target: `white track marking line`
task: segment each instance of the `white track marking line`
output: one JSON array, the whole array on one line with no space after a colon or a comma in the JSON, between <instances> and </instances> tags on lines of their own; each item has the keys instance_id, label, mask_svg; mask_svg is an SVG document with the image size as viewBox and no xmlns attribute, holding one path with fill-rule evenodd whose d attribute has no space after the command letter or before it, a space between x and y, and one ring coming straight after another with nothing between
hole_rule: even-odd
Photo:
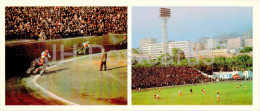
<instances>
[{"instance_id":1,"label":"white track marking line","mask_svg":"<svg viewBox=\"0 0 260 111\"><path fill-rule=\"evenodd\" d=\"M42 87L37 83L36 84L36 80L41 76L39 75L38 75L34 77L33 80L34 85L40 89L42 91L53 98L61 101L66 103L70 105L80 105L75 103L74 103L62 98L47 90Z\"/></svg>"},{"instance_id":2,"label":"white track marking line","mask_svg":"<svg viewBox=\"0 0 260 111\"><path fill-rule=\"evenodd\" d=\"M106 72L107 74L108 75L116 80L117 80L123 84L127 86L128 85L124 82L120 80L116 77Z\"/></svg>"},{"instance_id":3,"label":"white track marking line","mask_svg":"<svg viewBox=\"0 0 260 111\"><path fill-rule=\"evenodd\" d=\"M104 75L107 75L118 81L124 85L128 86L127 85L127 84L116 77L107 72L105 72L101 71L104 73L106 74ZM99 70L99 69L95 67L95 68ZM101 72L100 71L100 73L101 73Z\"/></svg>"},{"instance_id":4,"label":"white track marking line","mask_svg":"<svg viewBox=\"0 0 260 111\"><path fill-rule=\"evenodd\" d=\"M118 81L124 85L128 86L126 85L128 84L124 82L119 79L113 75L109 74L111 73L105 72L104 71L105 75L107 75ZM99 68L92 66L93 67L98 70L99 70ZM103 71L102 70L102 72L103 72ZM101 72L100 71L100 73L101 73Z\"/></svg>"},{"instance_id":5,"label":"white track marking line","mask_svg":"<svg viewBox=\"0 0 260 111\"><path fill-rule=\"evenodd\" d=\"M40 89L42 91L53 98L61 101L66 103L70 105L80 105L73 102L71 102L58 96L51 92L39 85L36 81L41 75L37 75L33 77L33 81L34 85ZM79 57L75 59L70 59L63 62L64 63L69 62L73 60L80 59L78 58L82 58L84 57ZM45 69L50 69L56 66L61 65L62 64L58 64L47 68Z\"/></svg>"},{"instance_id":6,"label":"white track marking line","mask_svg":"<svg viewBox=\"0 0 260 111\"><path fill-rule=\"evenodd\" d=\"M70 105L80 105L73 102L71 102L58 96L51 92L39 85L36 81L42 74L39 75L37 75L33 77L33 81L34 85L40 89L40 90L53 98L61 101ZM47 69L50 69L55 67L64 63L73 61L74 60L86 57L89 57L87 56L81 56L83 57L79 57L67 60L61 63L59 63L50 67L45 68ZM122 84L126 85L128 85L114 76L109 74L108 74L108 75L122 83ZM99 53L95 54L91 55L91 56L101 54Z\"/></svg>"}]
</instances>

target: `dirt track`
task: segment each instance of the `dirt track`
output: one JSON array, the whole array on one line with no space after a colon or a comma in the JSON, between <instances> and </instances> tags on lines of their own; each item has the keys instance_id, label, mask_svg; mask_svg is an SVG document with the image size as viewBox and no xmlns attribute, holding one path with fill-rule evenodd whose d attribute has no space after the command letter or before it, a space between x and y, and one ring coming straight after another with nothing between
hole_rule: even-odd
<instances>
[{"instance_id":1,"label":"dirt track","mask_svg":"<svg viewBox=\"0 0 260 111\"><path fill-rule=\"evenodd\" d=\"M38 47L34 47L37 48L35 49L29 53L23 53L25 46L19 47L19 49L12 49L11 54L9 49L6 45L6 57L6 81L5 90L6 98L5 96L6 105L59 105L66 104L61 101L51 98L46 94L41 91L37 88L35 86L32 82L32 80L35 75L32 75L27 77L23 76L25 71L24 70L28 68L28 64L31 59L34 58L39 55L41 51L40 51ZM118 103L116 102L121 101L122 101L122 98L106 99L108 98L96 98L102 101L107 101L112 103L110 104L127 104L122 102ZM103 47L107 50L118 50L121 48L116 45L110 44L109 42ZM64 49L66 53L67 52L72 52L71 46L69 47ZM17 70L13 70L12 67L16 67L20 69ZM14 61L16 61L20 64L13 64ZM59 59L60 57L59 52L57 52L58 56ZM115 36L120 39L121 39L121 36ZM107 36L106 39L110 39ZM20 52L18 54L18 56L16 52ZM68 58L70 56L68 56L64 58ZM26 46L28 45L27 43Z\"/></svg>"},{"instance_id":2,"label":"dirt track","mask_svg":"<svg viewBox=\"0 0 260 111\"><path fill-rule=\"evenodd\" d=\"M126 50L124 51L119 51L122 57L119 64L113 64L108 62L108 71L97 71L100 61L99 62L100 54L94 54L98 56L93 56L93 60L92 65L85 65L89 63L83 61L89 60L87 56L78 60L77 59L77 64L73 64L73 61L69 63L65 63L48 70L46 74L42 75L37 81L42 87L53 92L59 96L68 100L74 102L78 104L99 104L106 105L110 104L125 105L127 104L127 89L126 85L127 81L127 66L125 62L126 58L123 54ZM63 102L50 97L50 96L43 92L37 87L33 84L33 79L36 75L32 75L27 77L14 77L6 81L6 105L60 105L67 104ZM117 54L113 53L115 54L111 54L110 60L115 63ZM89 68L83 68L87 66Z\"/></svg>"},{"instance_id":3,"label":"dirt track","mask_svg":"<svg viewBox=\"0 0 260 111\"><path fill-rule=\"evenodd\" d=\"M107 71L99 71L100 59L101 54L94 54L91 56L87 55L75 60L61 64L48 70L49 73L47 73L39 77L36 82L45 89L53 93L61 98L76 104L85 105L127 105L127 69L126 58L125 53L126 55L126 50L119 50L121 51L108 52L109 59L107 63L108 67ZM116 64L118 58L120 61ZM93 59L90 61L90 57Z\"/></svg>"},{"instance_id":4,"label":"dirt track","mask_svg":"<svg viewBox=\"0 0 260 111\"><path fill-rule=\"evenodd\" d=\"M33 85L29 85L28 82L31 81L32 77L21 78L19 77L13 77L6 82L6 95L5 102L6 100L6 105L61 105L65 104L60 101L45 97L49 96L41 92L35 88L32 87L34 87Z\"/></svg>"}]
</instances>

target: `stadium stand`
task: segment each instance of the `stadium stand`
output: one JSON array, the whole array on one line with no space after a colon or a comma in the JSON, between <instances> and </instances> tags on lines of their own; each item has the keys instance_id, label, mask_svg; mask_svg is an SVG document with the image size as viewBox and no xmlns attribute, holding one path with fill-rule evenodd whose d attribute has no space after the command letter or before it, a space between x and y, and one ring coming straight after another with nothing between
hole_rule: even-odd
<instances>
[{"instance_id":1,"label":"stadium stand","mask_svg":"<svg viewBox=\"0 0 260 111\"><path fill-rule=\"evenodd\" d=\"M80 36L98 36L107 35L108 33L117 34L122 34L127 32L127 7L41 7L43 6L35 7L15 7L5 7L5 32L6 40L34 39L38 40L39 39L53 39Z\"/></svg>"},{"instance_id":2,"label":"stadium stand","mask_svg":"<svg viewBox=\"0 0 260 111\"><path fill-rule=\"evenodd\" d=\"M132 87L133 89L137 87L145 88L154 87L168 86L175 85L194 84L196 83L207 82L207 77L203 75L199 72L190 67L186 66L180 66L176 67L170 66L172 67L136 67L132 69Z\"/></svg>"}]
</instances>

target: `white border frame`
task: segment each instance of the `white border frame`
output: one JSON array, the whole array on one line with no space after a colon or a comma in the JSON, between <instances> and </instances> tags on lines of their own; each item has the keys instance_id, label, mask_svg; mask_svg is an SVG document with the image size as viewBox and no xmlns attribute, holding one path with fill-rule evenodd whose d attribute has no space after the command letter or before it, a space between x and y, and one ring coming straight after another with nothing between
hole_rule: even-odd
<instances>
[{"instance_id":1,"label":"white border frame","mask_svg":"<svg viewBox=\"0 0 260 111\"><path fill-rule=\"evenodd\" d=\"M260 28L260 1L256 0L249 1L243 0L220 0L222 1L212 0L205 1L197 0L190 1L184 0L109 0L111 1L103 0L77 0L77 2L73 1L65 0L43 0L45 1L37 0L30 0L26 1L16 0L8 1L1 1L0 14L0 23L1 27L0 36L0 62L1 60L0 69L0 110L2 111L31 110L76 110L74 111L83 110L109 110L113 111L118 110L247 110L245 111L253 110L255 111L260 110L260 106L258 106L260 102L260 96L259 88L260 84L259 73L259 66L260 48L260 44L256 43L260 40L260 32L258 31ZM242 6L253 7L253 42L254 48L253 57L254 55L253 64L254 69L253 92L253 105L131 105L132 100L131 93L131 65L128 65L128 95L128 105L112 105L108 106L102 105L84 105L80 106L62 105L56 106L58 105L41 105L37 106L33 105L24 106L15 106L11 105L9 106L5 106L5 60L4 56L5 54L5 39L4 35L5 20L4 22L5 14L5 6L128 6L128 50L131 50L132 43L131 42L132 22L131 18L132 14L132 6L172 6L170 7L179 6ZM131 63L131 54L132 53L128 52L128 62Z\"/></svg>"}]
</instances>

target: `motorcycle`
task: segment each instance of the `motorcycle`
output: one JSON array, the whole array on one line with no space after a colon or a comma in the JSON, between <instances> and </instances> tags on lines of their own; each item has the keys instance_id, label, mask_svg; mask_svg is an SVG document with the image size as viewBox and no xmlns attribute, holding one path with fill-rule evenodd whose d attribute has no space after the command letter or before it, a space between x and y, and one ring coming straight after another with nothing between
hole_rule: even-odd
<instances>
[{"instance_id":1,"label":"motorcycle","mask_svg":"<svg viewBox=\"0 0 260 111\"><path fill-rule=\"evenodd\" d=\"M41 59L39 58L34 60L33 60L30 65L31 65L31 67L27 69L26 73L29 74L43 74L45 71L47 66L45 62L44 63L44 59L43 62L39 60Z\"/></svg>"},{"instance_id":2,"label":"motorcycle","mask_svg":"<svg viewBox=\"0 0 260 111\"><path fill-rule=\"evenodd\" d=\"M87 49L83 48L78 48L74 53L74 54L79 55L89 54L88 53L88 47Z\"/></svg>"}]
</instances>

